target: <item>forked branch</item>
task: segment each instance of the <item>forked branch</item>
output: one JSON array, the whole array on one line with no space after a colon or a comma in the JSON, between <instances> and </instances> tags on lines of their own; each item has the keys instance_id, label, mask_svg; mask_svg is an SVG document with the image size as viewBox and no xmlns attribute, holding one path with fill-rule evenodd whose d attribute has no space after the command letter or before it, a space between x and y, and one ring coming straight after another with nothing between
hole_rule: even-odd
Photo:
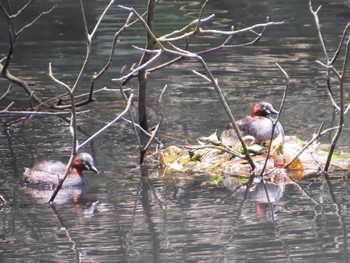
<instances>
[{"instance_id":1,"label":"forked branch","mask_svg":"<svg viewBox=\"0 0 350 263\"><path fill-rule=\"evenodd\" d=\"M338 58L344 42L349 31L350 23L348 23L343 32L341 39L332 59L329 58L325 45L322 34L319 20L318 13L321 7L314 11L312 7L311 1L309 1L309 8L314 18L320 42L327 63L322 63L318 61L318 63L325 67L327 71L326 75L327 83L327 88L330 99L334 107L339 113L339 118L336 132L332 139L330 149L324 169L325 174L327 174L329 170L331 162L332 156L336 147L338 140L340 137L344 124L345 114L347 110L345 112L345 101L344 86L346 73L348 65L350 45L350 36L348 36L348 40L345 47L345 52L341 71L338 71L335 67L335 63ZM331 73L336 74L339 84L339 90L337 98L336 98L331 86Z\"/></svg>"}]
</instances>

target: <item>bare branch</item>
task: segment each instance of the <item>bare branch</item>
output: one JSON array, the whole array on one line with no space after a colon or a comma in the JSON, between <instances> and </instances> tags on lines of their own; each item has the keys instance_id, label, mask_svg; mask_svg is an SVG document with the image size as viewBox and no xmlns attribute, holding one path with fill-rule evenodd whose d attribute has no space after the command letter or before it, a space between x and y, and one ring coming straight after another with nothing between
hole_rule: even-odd
<instances>
[{"instance_id":1,"label":"bare branch","mask_svg":"<svg viewBox=\"0 0 350 263\"><path fill-rule=\"evenodd\" d=\"M166 91L168 86L166 85L165 85L162 90L158 101L159 104L162 105L162 100L164 93L165 95L165 91Z\"/></svg>"},{"instance_id":2,"label":"bare branch","mask_svg":"<svg viewBox=\"0 0 350 263\"><path fill-rule=\"evenodd\" d=\"M48 11L42 12L31 22L22 27L21 29L17 31L16 35L18 35L22 33L23 31L31 26L37 21L44 15L48 14L53 10L55 9L56 5L54 6L50 9Z\"/></svg>"},{"instance_id":3,"label":"bare branch","mask_svg":"<svg viewBox=\"0 0 350 263\"><path fill-rule=\"evenodd\" d=\"M315 62L324 67L328 69L332 70L339 80L341 80L342 76L341 75L335 68L331 63L331 65L327 65L322 62L318 60L315 61Z\"/></svg>"},{"instance_id":4,"label":"bare branch","mask_svg":"<svg viewBox=\"0 0 350 263\"><path fill-rule=\"evenodd\" d=\"M226 152L232 155L233 156L243 159L245 158L245 156L241 154L233 148L225 146L226 145L219 146L217 145L208 144L204 145L188 145L182 146L183 148L188 149L208 149L206 148L212 149L216 149L221 151Z\"/></svg>"},{"instance_id":5,"label":"bare branch","mask_svg":"<svg viewBox=\"0 0 350 263\"><path fill-rule=\"evenodd\" d=\"M127 7L120 5L118 6L124 9L134 13L139 19L143 25L146 29L149 34L153 39L153 40L157 42L158 45L162 48L163 48L163 46L160 42L156 37L153 32L149 27L147 23L137 11L133 8Z\"/></svg>"},{"instance_id":6,"label":"bare branch","mask_svg":"<svg viewBox=\"0 0 350 263\"><path fill-rule=\"evenodd\" d=\"M173 34L174 35L177 35L182 33L191 27L191 26L200 24L208 21L215 17L215 15L213 14L205 18L201 18L200 20L196 19L181 29L180 30L176 30L168 34L166 34L157 39L160 41L167 41L167 39L172 39ZM176 39L176 37L173 38Z\"/></svg>"},{"instance_id":7,"label":"bare branch","mask_svg":"<svg viewBox=\"0 0 350 263\"><path fill-rule=\"evenodd\" d=\"M53 193L49 201L50 204L52 205L54 201L55 198L62 187L63 184L69 173L71 165L72 165L75 154L72 153L66 167L66 169L64 173L62 180L61 178Z\"/></svg>"},{"instance_id":8,"label":"bare branch","mask_svg":"<svg viewBox=\"0 0 350 263\"><path fill-rule=\"evenodd\" d=\"M210 80L207 76L203 74L198 72L199 71L193 70L192 71L193 73L203 78L209 82L210 82Z\"/></svg>"},{"instance_id":9,"label":"bare branch","mask_svg":"<svg viewBox=\"0 0 350 263\"><path fill-rule=\"evenodd\" d=\"M232 124L238 138L241 144L245 154L245 156L247 160L250 165L253 172L254 172L256 166L255 165L251 157L250 156L249 152L239 129L236 123L236 121L232 114L231 110L226 101L220 87L219 86L216 79L215 79L210 70L205 62L201 56L195 55L195 58L202 66L203 67L207 77L204 79L209 79L209 80L211 84L214 88L219 98L219 99L223 106L225 111L227 114ZM193 55L189 55L189 57L193 58ZM184 54L185 57L188 54Z\"/></svg>"},{"instance_id":10,"label":"bare branch","mask_svg":"<svg viewBox=\"0 0 350 263\"><path fill-rule=\"evenodd\" d=\"M132 104L133 96L135 95L131 94L127 102L126 108L113 120L106 125L90 137L82 143L83 144L78 145L78 150L83 147L88 143L99 135L107 129L112 125L119 120L127 113L128 113Z\"/></svg>"},{"instance_id":11,"label":"bare branch","mask_svg":"<svg viewBox=\"0 0 350 263\"><path fill-rule=\"evenodd\" d=\"M28 114L33 115L31 114L42 115L51 115L55 116L62 115L68 115L71 113L69 112L49 112L31 111L10 111L8 110L11 105L12 107L12 104L11 104L3 110L0 111L0 115L5 114L14 114L18 115L19 114L23 114L27 115Z\"/></svg>"},{"instance_id":12,"label":"bare branch","mask_svg":"<svg viewBox=\"0 0 350 263\"><path fill-rule=\"evenodd\" d=\"M90 43L95 34L103 18L107 12L108 10L114 2L114 0L111 0L109 4L106 7L101 15L94 28L92 32L89 36L89 37Z\"/></svg>"},{"instance_id":13,"label":"bare branch","mask_svg":"<svg viewBox=\"0 0 350 263\"><path fill-rule=\"evenodd\" d=\"M204 11L204 9L209 0L205 0L203 4L202 5L201 9L199 13L198 22L195 29L195 32L198 32L200 27L201 21Z\"/></svg>"},{"instance_id":14,"label":"bare branch","mask_svg":"<svg viewBox=\"0 0 350 263\"><path fill-rule=\"evenodd\" d=\"M341 73L340 73L335 69L334 64L339 55L341 48L347 34L348 30L350 26L350 22L345 28L341 39L337 49L331 61L329 59L327 52L322 35L318 15L318 11L320 10L320 6L316 11L313 11L311 1L309 1L309 7L312 14L314 18L322 48L327 62L326 65L318 61L316 62L327 68L327 72L326 76L328 93L331 99L331 101L336 110L339 111L339 117L337 129L334 136L333 136L329 152L326 163L324 169L325 174L328 179L328 172L331 162L332 156L336 147L337 142L341 134L343 128L345 111L344 110L344 84L346 72L348 61L350 41L350 36L348 39L346 47L345 56ZM339 92L338 96L339 102L339 106L336 102L332 93L331 86L331 71L337 76L339 83Z\"/></svg>"},{"instance_id":15,"label":"bare branch","mask_svg":"<svg viewBox=\"0 0 350 263\"><path fill-rule=\"evenodd\" d=\"M7 11L4 5L2 5L4 4L0 2L0 9L9 20L10 16L10 15ZM32 1L34 0L30 0Z\"/></svg>"},{"instance_id":16,"label":"bare branch","mask_svg":"<svg viewBox=\"0 0 350 263\"><path fill-rule=\"evenodd\" d=\"M163 119L162 115L161 117L153 132L152 131L152 135L148 141L145 147L143 147L142 151L143 153L147 152L148 149L155 138L155 137L157 134ZM141 157L140 164L144 163L143 162L144 154L141 153Z\"/></svg>"},{"instance_id":17,"label":"bare branch","mask_svg":"<svg viewBox=\"0 0 350 263\"><path fill-rule=\"evenodd\" d=\"M147 50L139 48L134 46L134 48L141 50L143 50L152 53L156 53L156 55L151 59L144 64L143 64L138 67L134 69L128 74L122 77L118 78L115 78L111 80L115 82L119 82L123 83L126 80L131 76L135 74L141 70L145 68L152 63L157 60L157 58L161 55L162 51L161 49L155 50Z\"/></svg>"},{"instance_id":18,"label":"bare branch","mask_svg":"<svg viewBox=\"0 0 350 263\"><path fill-rule=\"evenodd\" d=\"M173 50L166 48L160 43L159 39L156 39L153 33L150 29L147 24L144 20L133 8L129 8L121 6L121 7L126 9L135 13L141 21L145 28L158 44L161 50L167 53L187 58L191 58L197 60L201 64L205 71L207 78L214 87L218 95L220 100L224 106L226 112L229 116L235 130L244 150L247 161L248 160L253 172L255 169L255 165L249 154L248 150L240 133L239 129L236 124L233 116L229 107L226 102L219 86L205 62L202 57L194 53L192 53L177 47L171 43L167 43L175 50ZM269 26L270 25L275 25L284 23L282 22L266 22L268 23L259 24L243 29L235 31L220 31L212 30L206 31L204 30L201 32L219 33L231 35L248 31L252 30L256 28ZM149 50L147 52L153 52L155 51ZM114 79L115 82L119 79Z\"/></svg>"},{"instance_id":19,"label":"bare branch","mask_svg":"<svg viewBox=\"0 0 350 263\"><path fill-rule=\"evenodd\" d=\"M330 64L334 64L334 63L338 57L340 53L341 48L346 36L348 31L350 27L350 21L345 28L343 32L343 34L338 46L337 50L336 50L334 55L331 61L330 60Z\"/></svg>"},{"instance_id":20,"label":"bare branch","mask_svg":"<svg viewBox=\"0 0 350 263\"><path fill-rule=\"evenodd\" d=\"M337 127L335 127L327 129L323 131L322 130L324 125L323 122L320 126L318 131L313 137L298 153L286 164L284 166L285 169L289 167L306 149L315 141L320 137L326 133L332 130L337 129L339 128Z\"/></svg>"},{"instance_id":21,"label":"bare branch","mask_svg":"<svg viewBox=\"0 0 350 263\"><path fill-rule=\"evenodd\" d=\"M22 87L28 95L30 95L33 100L37 103L42 103L41 99L36 96L30 88L27 82L11 74L9 70L4 68L6 67L1 64L0 65L0 70L1 74L0 75L6 79Z\"/></svg>"},{"instance_id":22,"label":"bare branch","mask_svg":"<svg viewBox=\"0 0 350 263\"><path fill-rule=\"evenodd\" d=\"M0 9L5 15L7 19L9 38L9 49L7 55L1 62L5 61L4 65L0 64L0 68L1 76L14 83L24 88L27 94L31 96L31 97L35 102L40 104L41 100L35 95L34 95L32 90L31 90L26 82L12 75L8 70L9 64L10 66L10 61L13 55L14 50L14 46L17 38L23 31L31 26L42 16L47 14L51 12L55 7L53 7L49 10L45 12L40 13L33 21L24 26L18 31L16 31L13 20L19 16L34 0L29 0L16 14L12 15L7 11L4 5L0 2Z\"/></svg>"},{"instance_id":23,"label":"bare branch","mask_svg":"<svg viewBox=\"0 0 350 263\"><path fill-rule=\"evenodd\" d=\"M10 18L15 18L21 14L34 0L29 0L23 7L18 10L16 14L10 16Z\"/></svg>"},{"instance_id":24,"label":"bare branch","mask_svg":"<svg viewBox=\"0 0 350 263\"><path fill-rule=\"evenodd\" d=\"M283 22L268 22L266 23L256 24L252 26L248 27L238 30L225 31L223 30L215 30L213 29L207 30L200 28L199 29L198 33L210 35L216 35L231 36L247 32L252 32L250 31L258 28L262 28L274 25L280 25L285 23ZM161 42L175 41L187 38L195 33L192 31L190 32L185 34L181 36L172 38L160 38Z\"/></svg>"},{"instance_id":25,"label":"bare branch","mask_svg":"<svg viewBox=\"0 0 350 263\"><path fill-rule=\"evenodd\" d=\"M243 28L238 30L229 31L213 30L200 30L200 33L216 34L223 35L234 35L243 33L248 32L250 32L255 29L260 28L264 28L269 26L280 25L284 24L285 22L281 21L283 22L269 22L257 24L251 25L253 26Z\"/></svg>"},{"instance_id":26,"label":"bare branch","mask_svg":"<svg viewBox=\"0 0 350 263\"><path fill-rule=\"evenodd\" d=\"M286 84L284 90L283 96L279 110L279 114L278 114L276 119L274 120L273 121L271 117L272 125L272 131L268 147L268 149L263 167L262 167L260 175L261 179L263 177L265 170L267 166L268 161L270 158L271 149L273 141L275 130L277 125L279 121L279 119L283 111L283 107L285 102L288 86L289 87L290 80L289 76L283 68L277 63L276 64L276 65L283 74L284 75L286 80Z\"/></svg>"},{"instance_id":27,"label":"bare branch","mask_svg":"<svg viewBox=\"0 0 350 263\"><path fill-rule=\"evenodd\" d=\"M71 90L71 89L68 85L63 82L59 80L54 76L53 77L51 62L49 64L49 75L54 81L62 86L70 92Z\"/></svg>"},{"instance_id":28,"label":"bare branch","mask_svg":"<svg viewBox=\"0 0 350 263\"><path fill-rule=\"evenodd\" d=\"M350 104L349 104L344 112L344 114L347 114L350 109Z\"/></svg>"},{"instance_id":29,"label":"bare branch","mask_svg":"<svg viewBox=\"0 0 350 263\"><path fill-rule=\"evenodd\" d=\"M0 100L4 99L7 95L8 93L9 95L9 93L12 89L12 85L10 84L7 90L0 98Z\"/></svg>"},{"instance_id":30,"label":"bare branch","mask_svg":"<svg viewBox=\"0 0 350 263\"><path fill-rule=\"evenodd\" d=\"M11 108L9 107L13 107L11 106L15 103L13 102L12 102L2 111L5 112L9 112L7 111Z\"/></svg>"},{"instance_id":31,"label":"bare branch","mask_svg":"<svg viewBox=\"0 0 350 263\"><path fill-rule=\"evenodd\" d=\"M215 51L221 48L242 46L255 43L260 39L264 32L267 26L283 24L285 22L269 22L268 16L266 23L259 24L239 30L223 31L204 30L200 29L199 32L209 32L212 34L222 33L228 36L222 45L206 50L196 53L198 54L202 54ZM200 18L193 21L189 24L180 30L174 31L171 33L162 36L157 39L154 35L141 15L138 14L134 8L119 5L120 8L130 11L136 14L138 18L144 26L149 34L151 35L161 49L165 50L161 42L166 42L170 45L175 49L177 48L168 42L182 39L186 39L197 31L193 31L180 36L172 37L183 32L193 25L197 25L210 19L215 16L213 15L204 19L201 19L201 13L199 16ZM252 41L247 43L236 45L227 45L228 41L231 40L231 35L237 34L244 32L250 32L258 36ZM162 64L149 69L148 68L148 72L152 72L154 71L170 65L184 58L181 54L184 50L179 53L175 52L171 52L171 50L167 49L167 52L177 56L179 56L169 61ZM124 80L123 85L131 78L136 76L137 71L133 74L130 73ZM259 34L254 31L255 28L260 28L263 27L263 31ZM206 2L202 6L201 12L202 12ZM123 78L115 79L113 80L117 81Z\"/></svg>"},{"instance_id":32,"label":"bare branch","mask_svg":"<svg viewBox=\"0 0 350 263\"><path fill-rule=\"evenodd\" d=\"M318 34L319 39L321 43L321 46L323 50L324 55L327 61L327 63L329 62L329 58L325 45L321 31L321 29L318 17L318 13L321 8L321 6L320 5L316 11L313 10L313 9L311 1L309 1L309 7L310 11L312 14L314 18Z\"/></svg>"},{"instance_id":33,"label":"bare branch","mask_svg":"<svg viewBox=\"0 0 350 263\"><path fill-rule=\"evenodd\" d=\"M123 31L127 29L130 25L130 21L133 13L131 12L126 20L124 24L116 33L113 40L109 58L107 62L104 67L100 70L100 72L94 75L91 82L90 88L90 92L89 99L92 100L92 96L94 88L94 84L96 80L100 78L107 70L112 63L115 51L118 41L119 37Z\"/></svg>"},{"instance_id":34,"label":"bare branch","mask_svg":"<svg viewBox=\"0 0 350 263\"><path fill-rule=\"evenodd\" d=\"M342 69L341 80L341 85L342 87L344 80L345 82L347 70L349 58L350 42L350 37L349 35L348 40L346 46L346 48L344 58ZM349 22L348 26L350 24Z\"/></svg>"}]
</instances>

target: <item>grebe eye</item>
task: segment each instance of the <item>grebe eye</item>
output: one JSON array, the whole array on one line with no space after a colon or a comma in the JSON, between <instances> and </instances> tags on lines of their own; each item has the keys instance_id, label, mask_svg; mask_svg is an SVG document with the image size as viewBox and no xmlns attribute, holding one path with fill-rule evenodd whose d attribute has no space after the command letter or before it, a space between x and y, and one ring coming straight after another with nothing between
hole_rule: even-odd
<instances>
[{"instance_id":1,"label":"grebe eye","mask_svg":"<svg viewBox=\"0 0 350 263\"><path fill-rule=\"evenodd\" d=\"M83 164L85 168L89 170L90 168L89 164L87 162L83 161Z\"/></svg>"}]
</instances>

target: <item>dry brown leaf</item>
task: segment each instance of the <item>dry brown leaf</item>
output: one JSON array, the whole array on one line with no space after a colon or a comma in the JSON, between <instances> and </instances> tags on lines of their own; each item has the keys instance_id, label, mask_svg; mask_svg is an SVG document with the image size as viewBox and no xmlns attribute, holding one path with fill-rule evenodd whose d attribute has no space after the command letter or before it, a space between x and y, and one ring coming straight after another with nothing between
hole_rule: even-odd
<instances>
[{"instance_id":1,"label":"dry brown leaf","mask_svg":"<svg viewBox=\"0 0 350 263\"><path fill-rule=\"evenodd\" d=\"M302 163L299 158L297 158L288 166L287 170L299 170L297 169L303 170L304 168L303 164ZM285 154L284 156L285 162L286 164L290 162L290 161L295 157L288 154Z\"/></svg>"}]
</instances>

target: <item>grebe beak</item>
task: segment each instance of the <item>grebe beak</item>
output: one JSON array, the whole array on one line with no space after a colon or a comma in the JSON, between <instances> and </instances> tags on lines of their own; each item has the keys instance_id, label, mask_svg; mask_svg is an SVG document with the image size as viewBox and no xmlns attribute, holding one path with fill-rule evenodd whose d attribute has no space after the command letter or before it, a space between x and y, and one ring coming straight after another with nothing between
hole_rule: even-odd
<instances>
[{"instance_id":1,"label":"grebe beak","mask_svg":"<svg viewBox=\"0 0 350 263\"><path fill-rule=\"evenodd\" d=\"M86 169L89 170L90 170L98 174L99 172L97 168L91 163L89 162L85 162L84 164Z\"/></svg>"},{"instance_id":2,"label":"grebe beak","mask_svg":"<svg viewBox=\"0 0 350 263\"><path fill-rule=\"evenodd\" d=\"M94 172L98 174L100 172L98 170L94 165L90 164L89 169Z\"/></svg>"}]
</instances>

